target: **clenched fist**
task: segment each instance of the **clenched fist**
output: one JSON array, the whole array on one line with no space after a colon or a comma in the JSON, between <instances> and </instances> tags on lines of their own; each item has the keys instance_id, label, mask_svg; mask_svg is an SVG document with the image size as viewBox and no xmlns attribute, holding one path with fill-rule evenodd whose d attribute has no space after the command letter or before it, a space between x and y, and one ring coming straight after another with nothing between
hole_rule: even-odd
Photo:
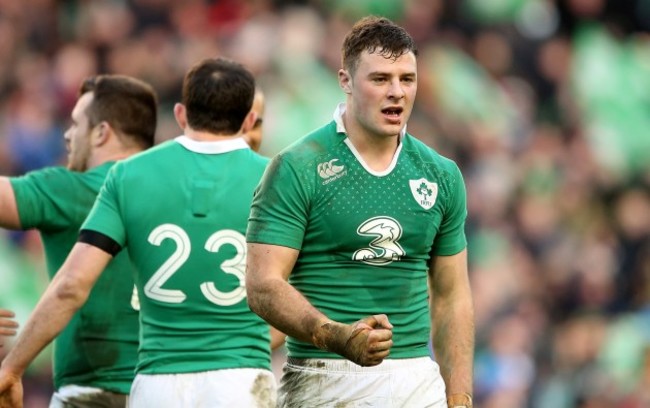
<instances>
[{"instance_id":1,"label":"clenched fist","mask_svg":"<svg viewBox=\"0 0 650 408\"><path fill-rule=\"evenodd\" d=\"M352 324L346 324L328 321L317 328L312 336L314 344L319 348L336 353L361 366L374 366L380 364L389 354L393 344L392 337L392 325L385 314L380 314L366 317Z\"/></svg>"}]
</instances>

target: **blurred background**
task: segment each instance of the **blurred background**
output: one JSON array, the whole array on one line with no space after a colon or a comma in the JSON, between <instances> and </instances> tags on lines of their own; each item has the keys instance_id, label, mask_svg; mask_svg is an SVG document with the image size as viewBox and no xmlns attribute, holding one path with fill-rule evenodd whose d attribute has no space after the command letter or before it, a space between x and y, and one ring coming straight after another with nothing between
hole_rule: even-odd
<instances>
[{"instance_id":1,"label":"blurred background","mask_svg":"<svg viewBox=\"0 0 650 408\"><path fill-rule=\"evenodd\" d=\"M469 215L467 229L476 315L475 399L477 408L650 407L650 15L650 0L274 0L0 0L0 175L15 175L65 161L63 136L81 79L95 73L119 73L139 77L153 84L161 97L160 141L179 135L171 109L180 96L182 76L188 67L203 57L222 55L241 61L256 74L267 101L261 154L271 156L308 131L330 120L336 104L345 99L336 79L343 37L356 19L367 14L385 15L407 28L419 46L419 91L408 131L459 164L467 183ZM0 231L0 305L16 310L23 324L47 281L38 234ZM46 407L52 391L48 353L31 369L25 383L26 407ZM275 358L276 370L284 358L281 350Z\"/></svg>"}]
</instances>

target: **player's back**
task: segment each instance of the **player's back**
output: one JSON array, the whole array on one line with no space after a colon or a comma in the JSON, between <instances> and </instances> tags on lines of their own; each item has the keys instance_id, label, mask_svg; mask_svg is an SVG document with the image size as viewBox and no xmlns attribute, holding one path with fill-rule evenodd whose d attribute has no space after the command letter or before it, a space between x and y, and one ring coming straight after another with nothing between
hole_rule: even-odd
<instances>
[{"instance_id":1,"label":"player's back","mask_svg":"<svg viewBox=\"0 0 650 408\"><path fill-rule=\"evenodd\" d=\"M138 269L136 280L139 291L143 341L141 345L138 371L144 373L178 373L240 367L268 368L270 364L268 326L248 309L244 284L245 260L245 231L253 193L268 160L251 151L241 138L219 142L196 142L186 137L181 137L157 147L116 167L113 177L114 185L106 187L113 191L124 227L125 244Z\"/></svg>"}]
</instances>

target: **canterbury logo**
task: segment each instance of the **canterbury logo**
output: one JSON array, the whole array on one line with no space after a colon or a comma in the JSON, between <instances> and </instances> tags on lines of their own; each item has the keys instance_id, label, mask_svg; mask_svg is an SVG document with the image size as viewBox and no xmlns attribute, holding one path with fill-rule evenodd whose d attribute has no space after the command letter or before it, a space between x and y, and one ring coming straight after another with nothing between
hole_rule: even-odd
<instances>
[{"instance_id":1,"label":"canterbury logo","mask_svg":"<svg viewBox=\"0 0 650 408\"><path fill-rule=\"evenodd\" d=\"M321 178L326 179L336 176L344 172L345 168L343 165L339 165L333 164L339 160L337 159L332 159L330 161L318 164L317 169L318 173Z\"/></svg>"}]
</instances>

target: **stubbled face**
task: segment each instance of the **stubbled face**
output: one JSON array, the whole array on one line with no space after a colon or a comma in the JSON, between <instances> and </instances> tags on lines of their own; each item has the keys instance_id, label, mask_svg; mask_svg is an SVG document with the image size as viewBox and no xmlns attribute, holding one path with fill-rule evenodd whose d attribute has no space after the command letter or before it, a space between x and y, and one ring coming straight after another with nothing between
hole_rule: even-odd
<instances>
[{"instance_id":1,"label":"stubbled face","mask_svg":"<svg viewBox=\"0 0 650 408\"><path fill-rule=\"evenodd\" d=\"M86 171L91 153L91 134L93 130L90 126L88 118L86 114L86 108L91 104L93 97L93 92L87 92L79 98L71 114L71 122L70 126L65 132L64 137L68 154L68 161L67 166L70 170L77 171Z\"/></svg>"},{"instance_id":2,"label":"stubbled face","mask_svg":"<svg viewBox=\"0 0 650 408\"><path fill-rule=\"evenodd\" d=\"M417 63L415 55L411 52L405 54L395 60L383 57L377 52L371 54L365 51L361 54L358 66L352 77L349 72L345 71L340 75L341 85L348 94L348 107L346 115L346 121L353 121L352 125L372 138L395 137L404 128L411 114L417 89ZM348 85L346 90L346 81Z\"/></svg>"},{"instance_id":3,"label":"stubbled face","mask_svg":"<svg viewBox=\"0 0 650 408\"><path fill-rule=\"evenodd\" d=\"M253 128L244 134L244 138L251 148L253 150L258 152L262 141L263 115L264 117L264 95L260 92L256 92L251 110L256 113L257 117Z\"/></svg>"}]
</instances>

